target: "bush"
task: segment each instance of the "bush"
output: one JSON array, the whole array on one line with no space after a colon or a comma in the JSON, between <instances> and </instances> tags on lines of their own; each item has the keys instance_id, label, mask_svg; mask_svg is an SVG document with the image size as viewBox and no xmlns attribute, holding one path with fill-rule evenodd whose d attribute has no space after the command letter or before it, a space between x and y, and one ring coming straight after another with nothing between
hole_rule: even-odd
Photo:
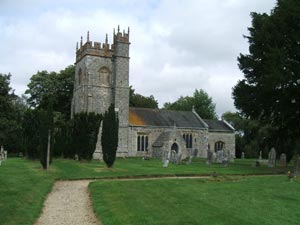
<instances>
[{"instance_id":1,"label":"bush","mask_svg":"<svg viewBox=\"0 0 300 225\"><path fill-rule=\"evenodd\" d=\"M112 167L116 157L116 153L118 144L118 130L119 126L118 124L119 122L116 113L114 109L114 105L112 104L109 108L107 112L106 111L103 120L103 124L101 138L102 149L103 155L103 159L108 167Z\"/></svg>"},{"instance_id":2,"label":"bush","mask_svg":"<svg viewBox=\"0 0 300 225\"><path fill-rule=\"evenodd\" d=\"M91 160L93 156L94 151L96 147L97 139L100 123L102 119L102 116L98 114L92 113L80 113L75 115L74 114L74 118L72 122L72 144L74 147L75 151L79 158L79 160Z\"/></svg>"}]
</instances>

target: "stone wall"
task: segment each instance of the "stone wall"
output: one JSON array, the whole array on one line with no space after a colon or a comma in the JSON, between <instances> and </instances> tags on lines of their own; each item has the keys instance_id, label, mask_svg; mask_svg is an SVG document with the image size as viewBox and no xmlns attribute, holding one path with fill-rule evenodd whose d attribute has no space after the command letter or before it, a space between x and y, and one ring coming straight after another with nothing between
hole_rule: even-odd
<instances>
[{"instance_id":1,"label":"stone wall","mask_svg":"<svg viewBox=\"0 0 300 225\"><path fill-rule=\"evenodd\" d=\"M229 152L235 156L235 133L225 132L209 132L208 141L208 142L210 146L210 150L214 152L215 150L215 143L219 141L224 142L225 144L225 149L231 151Z\"/></svg>"}]
</instances>

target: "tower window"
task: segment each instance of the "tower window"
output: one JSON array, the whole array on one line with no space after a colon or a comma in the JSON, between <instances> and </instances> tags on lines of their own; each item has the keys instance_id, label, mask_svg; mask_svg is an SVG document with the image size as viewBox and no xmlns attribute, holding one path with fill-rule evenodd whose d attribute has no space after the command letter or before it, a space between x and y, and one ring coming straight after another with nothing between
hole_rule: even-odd
<instances>
[{"instance_id":1,"label":"tower window","mask_svg":"<svg viewBox=\"0 0 300 225\"><path fill-rule=\"evenodd\" d=\"M215 152L222 150L225 148L225 143L221 141L219 141L215 143Z\"/></svg>"},{"instance_id":2,"label":"tower window","mask_svg":"<svg viewBox=\"0 0 300 225\"><path fill-rule=\"evenodd\" d=\"M109 85L110 83L110 72L108 68L106 67L101 67L98 71L99 74L98 79L99 77L99 82L100 84Z\"/></svg>"}]
</instances>

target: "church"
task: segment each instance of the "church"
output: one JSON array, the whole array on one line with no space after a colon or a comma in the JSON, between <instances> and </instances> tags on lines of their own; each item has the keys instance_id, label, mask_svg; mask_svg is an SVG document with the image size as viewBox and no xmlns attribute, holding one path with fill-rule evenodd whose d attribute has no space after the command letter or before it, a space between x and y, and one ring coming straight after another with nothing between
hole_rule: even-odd
<instances>
[{"instance_id":1,"label":"church","mask_svg":"<svg viewBox=\"0 0 300 225\"><path fill-rule=\"evenodd\" d=\"M235 156L235 136L234 129L228 122L221 120L208 120L199 116L194 110L190 111L176 111L161 109L150 109L129 107L129 63L130 59L129 54L130 40L129 42L130 29L121 31L118 26L117 31L113 30L113 43L109 45L107 35L103 43L90 41L88 32L86 41L84 44L81 36L80 44L76 46L75 77L71 112L72 116L77 113L82 112L93 112L101 114L105 113L110 105L114 103L119 120L119 138L117 154L118 157L170 157L171 153L178 155L183 159L191 155L198 157L206 157L209 150L213 152L226 149L231 155ZM96 159L102 159L101 140L100 136L101 132L101 126L97 144L93 157Z\"/></svg>"}]
</instances>

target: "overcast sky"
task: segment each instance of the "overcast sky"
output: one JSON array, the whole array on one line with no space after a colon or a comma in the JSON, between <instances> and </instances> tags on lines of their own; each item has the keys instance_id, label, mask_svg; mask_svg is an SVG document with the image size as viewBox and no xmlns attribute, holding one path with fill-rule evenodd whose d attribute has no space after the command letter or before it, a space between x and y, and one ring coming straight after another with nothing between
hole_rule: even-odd
<instances>
[{"instance_id":1,"label":"overcast sky","mask_svg":"<svg viewBox=\"0 0 300 225\"><path fill-rule=\"evenodd\" d=\"M173 102L181 96L192 95L195 89L202 89L206 91L216 104L216 110L219 115L227 111L235 111L231 94L232 88L243 76L238 68L236 59L239 53L248 53L248 41L242 37L248 34L247 29L251 24L250 12L268 12L275 7L276 0L155 0L144 1L140 0L122 0L118 1L98 0L61 0L57 1L49 0L0 0L0 48L1 52L0 65L0 73L12 73L11 84L16 94L20 95L24 93L31 76L39 70L59 71L74 63L76 42L80 40L80 35L86 42L86 34L89 30L91 41L104 42L106 33L111 44L113 29L120 25L121 30L130 28L130 83L137 92L146 96L153 95L158 100L160 107L166 102Z\"/></svg>"}]
</instances>

